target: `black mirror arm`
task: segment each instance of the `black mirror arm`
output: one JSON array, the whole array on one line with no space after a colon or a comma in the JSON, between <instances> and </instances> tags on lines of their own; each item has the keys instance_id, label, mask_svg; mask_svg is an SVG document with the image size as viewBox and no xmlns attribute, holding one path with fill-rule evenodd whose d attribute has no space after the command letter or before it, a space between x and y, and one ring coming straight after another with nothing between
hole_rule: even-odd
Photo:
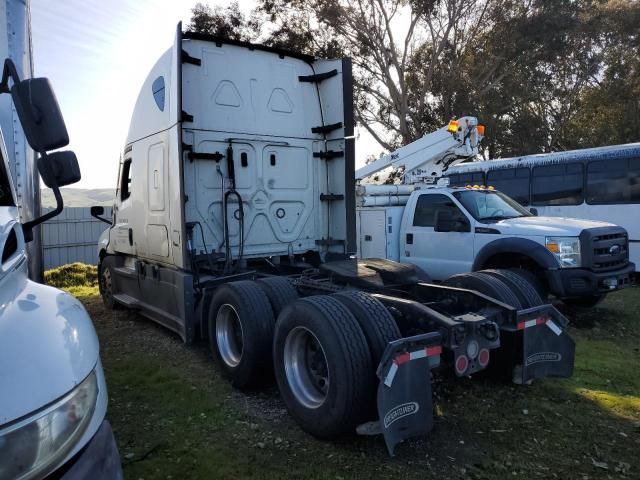
<instances>
[{"instance_id":1,"label":"black mirror arm","mask_svg":"<svg viewBox=\"0 0 640 480\"><path fill-rule=\"evenodd\" d=\"M3 70L2 79L0 83L0 93L10 93L10 89L8 84L10 76L13 80L14 84L21 82L15 66L11 59L7 58L5 61Z\"/></svg>"},{"instance_id":2,"label":"black mirror arm","mask_svg":"<svg viewBox=\"0 0 640 480\"><path fill-rule=\"evenodd\" d=\"M101 221L110 225L112 225L113 221L106 218L99 215L90 214L93 216L93 217Z\"/></svg>"},{"instance_id":3,"label":"black mirror arm","mask_svg":"<svg viewBox=\"0 0 640 480\"><path fill-rule=\"evenodd\" d=\"M33 228L42 223L60 214L63 210L64 205L61 193L57 185L52 187L51 187L55 197L56 201L56 208L53 210L41 216L23 224L23 231L25 242L29 242L33 240Z\"/></svg>"}]
</instances>

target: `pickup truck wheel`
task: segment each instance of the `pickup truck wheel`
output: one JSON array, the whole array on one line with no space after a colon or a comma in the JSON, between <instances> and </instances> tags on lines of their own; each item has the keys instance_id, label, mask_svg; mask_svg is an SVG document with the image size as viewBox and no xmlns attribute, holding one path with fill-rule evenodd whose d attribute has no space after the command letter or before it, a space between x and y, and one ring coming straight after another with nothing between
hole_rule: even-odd
<instances>
[{"instance_id":1,"label":"pickup truck wheel","mask_svg":"<svg viewBox=\"0 0 640 480\"><path fill-rule=\"evenodd\" d=\"M590 308L594 307L600 303L606 298L606 294L600 294L598 295L591 295L583 297L567 298L561 299L564 304L571 307L582 308Z\"/></svg>"},{"instance_id":2,"label":"pickup truck wheel","mask_svg":"<svg viewBox=\"0 0 640 480\"><path fill-rule=\"evenodd\" d=\"M517 295L523 308L529 308L541 305L544 303L534 286L524 277L509 270L499 269L494 269L490 270L482 270L482 272L493 276L499 279L510 287L513 292Z\"/></svg>"},{"instance_id":3,"label":"pickup truck wheel","mask_svg":"<svg viewBox=\"0 0 640 480\"><path fill-rule=\"evenodd\" d=\"M373 389L371 372L373 368L370 354L365 337L355 318L341 302L331 297L322 295L300 299L286 307L278 318L274 340L274 363L276 380L283 400L289 412L305 431L319 438L329 439L354 431L356 426L367 416L363 406L372 401Z\"/></svg>"},{"instance_id":4,"label":"pickup truck wheel","mask_svg":"<svg viewBox=\"0 0 640 480\"><path fill-rule=\"evenodd\" d=\"M99 290L105 307L110 310L117 310L123 307L115 300L113 288L114 277L113 266L113 260L110 256L106 256L100 264L99 279Z\"/></svg>"},{"instance_id":5,"label":"pickup truck wheel","mask_svg":"<svg viewBox=\"0 0 640 480\"><path fill-rule=\"evenodd\" d=\"M522 306L517 296L512 292L508 286L496 278L488 274L483 273L481 272L475 272L455 275L445 280L442 285L475 290L483 294L493 298L517 309L521 309Z\"/></svg>"},{"instance_id":6,"label":"pickup truck wheel","mask_svg":"<svg viewBox=\"0 0 640 480\"><path fill-rule=\"evenodd\" d=\"M245 389L255 386L265 379L270 377L272 361L271 350L275 320L272 309L267 296L254 281L238 281L222 285L215 291L210 305L208 327L210 349L221 368L222 373L236 388Z\"/></svg>"},{"instance_id":7,"label":"pickup truck wheel","mask_svg":"<svg viewBox=\"0 0 640 480\"><path fill-rule=\"evenodd\" d=\"M298 299L299 295L296 289L287 278L281 277L268 277L257 280L258 286L262 289L267 296L272 307L275 318L277 318L286 305L293 302Z\"/></svg>"},{"instance_id":8,"label":"pickup truck wheel","mask_svg":"<svg viewBox=\"0 0 640 480\"><path fill-rule=\"evenodd\" d=\"M347 291L337 293L332 296L344 304L355 317L367 340L368 346L371 352L372 360L375 369L376 368L389 342L396 340L401 338L401 333L393 317L380 301L373 297L361 291Z\"/></svg>"}]
</instances>

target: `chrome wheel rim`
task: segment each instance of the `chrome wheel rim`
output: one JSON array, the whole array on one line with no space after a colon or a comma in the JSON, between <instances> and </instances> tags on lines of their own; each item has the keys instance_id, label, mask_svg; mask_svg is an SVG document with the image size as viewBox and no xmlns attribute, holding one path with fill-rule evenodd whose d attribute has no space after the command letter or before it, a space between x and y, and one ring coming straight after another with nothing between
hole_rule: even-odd
<instances>
[{"instance_id":1,"label":"chrome wheel rim","mask_svg":"<svg viewBox=\"0 0 640 480\"><path fill-rule=\"evenodd\" d=\"M284 364L286 376L290 389L298 402L308 408L318 408L325 402L329 389L330 382L328 365L323 347L315 335L305 327L296 327L289 332L285 340L284 349Z\"/></svg>"},{"instance_id":2,"label":"chrome wheel rim","mask_svg":"<svg viewBox=\"0 0 640 480\"><path fill-rule=\"evenodd\" d=\"M242 358L243 348L243 336L242 325L238 314L235 308L229 304L223 304L218 310L216 318L216 341L220 355L225 364L232 368L237 367Z\"/></svg>"}]
</instances>

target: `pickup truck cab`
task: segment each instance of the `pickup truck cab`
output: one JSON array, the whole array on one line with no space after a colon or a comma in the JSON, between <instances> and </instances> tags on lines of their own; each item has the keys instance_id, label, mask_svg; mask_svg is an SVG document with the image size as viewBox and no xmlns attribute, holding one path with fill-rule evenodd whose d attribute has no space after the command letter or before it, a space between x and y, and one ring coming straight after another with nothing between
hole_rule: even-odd
<instances>
[{"instance_id":1,"label":"pickup truck cab","mask_svg":"<svg viewBox=\"0 0 640 480\"><path fill-rule=\"evenodd\" d=\"M490 187L471 186L465 187L423 187L417 186L407 199L405 207L388 207L401 222L394 235L398 235L398 261L414 264L423 269L433 280L441 281L455 274L486 269L519 269L535 276L540 293L550 293L569 303L585 306L596 304L607 293L630 285L635 266L629 260L627 231L621 227L605 222L553 217L540 217L528 210L506 195ZM383 235L374 222L362 222L362 212L368 208L360 207L360 244L376 235ZM388 224L384 236L394 229ZM391 222L394 215L385 215Z\"/></svg>"},{"instance_id":2,"label":"pickup truck cab","mask_svg":"<svg viewBox=\"0 0 640 480\"><path fill-rule=\"evenodd\" d=\"M58 204L56 210L29 221L20 221L16 191L12 182L4 140L0 139L0 393L0 479L65 478L122 479L119 456L111 428L105 417L108 396L104 375L100 360L98 339L90 317L80 302L63 291L31 281L28 277L27 258L25 246L33 237L33 227L61 212L63 208L59 187L73 183L81 178L75 154L69 151L46 152L68 145L69 139L55 99L47 80L43 78L19 81L13 62L6 60L0 93L10 93L29 144L39 154L38 169L44 183L54 191ZM13 86L8 88L9 77L13 79ZM21 201L31 201L23 195Z\"/></svg>"}]
</instances>

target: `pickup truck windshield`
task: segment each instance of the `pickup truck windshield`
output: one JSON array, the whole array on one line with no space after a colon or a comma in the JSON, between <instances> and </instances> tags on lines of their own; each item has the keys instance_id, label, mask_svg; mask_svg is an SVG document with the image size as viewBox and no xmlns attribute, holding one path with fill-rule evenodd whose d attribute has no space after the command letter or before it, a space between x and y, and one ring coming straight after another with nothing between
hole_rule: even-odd
<instances>
[{"instance_id":1,"label":"pickup truck windshield","mask_svg":"<svg viewBox=\"0 0 640 480\"><path fill-rule=\"evenodd\" d=\"M452 193L454 196L477 221L497 221L506 219L533 215L514 200L500 192L487 190L465 190Z\"/></svg>"},{"instance_id":2,"label":"pickup truck windshield","mask_svg":"<svg viewBox=\"0 0 640 480\"><path fill-rule=\"evenodd\" d=\"M13 206L14 204L7 171L5 165L4 160L0 154L0 206Z\"/></svg>"}]
</instances>

